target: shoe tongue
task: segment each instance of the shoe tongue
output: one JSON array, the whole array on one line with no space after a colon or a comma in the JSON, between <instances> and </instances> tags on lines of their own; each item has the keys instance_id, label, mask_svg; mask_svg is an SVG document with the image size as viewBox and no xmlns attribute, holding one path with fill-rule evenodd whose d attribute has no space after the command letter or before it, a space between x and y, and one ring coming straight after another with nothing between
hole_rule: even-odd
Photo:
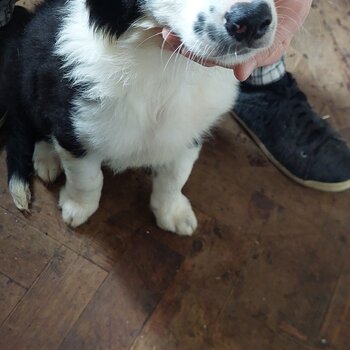
<instances>
[{"instance_id":1,"label":"shoe tongue","mask_svg":"<svg viewBox=\"0 0 350 350\"><path fill-rule=\"evenodd\" d=\"M286 73L286 74L279 83L280 83L280 91L286 98L290 99L294 99L299 101L303 103L308 100L307 99L306 95L300 90L296 81L292 76L290 73Z\"/></svg>"},{"instance_id":2,"label":"shoe tongue","mask_svg":"<svg viewBox=\"0 0 350 350\"><path fill-rule=\"evenodd\" d=\"M296 90L297 86L295 79L293 78L291 74L287 72L280 80L275 83L276 89L277 87L281 89L282 89L287 92L293 92Z\"/></svg>"},{"instance_id":3,"label":"shoe tongue","mask_svg":"<svg viewBox=\"0 0 350 350\"><path fill-rule=\"evenodd\" d=\"M288 104L291 108L295 108L297 106L301 106L307 102L307 98L305 94L300 90L296 81L290 73L286 72L282 78L275 82L265 85L255 85L250 83L249 81L241 83L241 89L245 94L250 96L249 101L254 96L258 95L263 97L263 101L270 106L271 103L276 104ZM258 98L260 101L261 99L259 96Z\"/></svg>"}]
</instances>

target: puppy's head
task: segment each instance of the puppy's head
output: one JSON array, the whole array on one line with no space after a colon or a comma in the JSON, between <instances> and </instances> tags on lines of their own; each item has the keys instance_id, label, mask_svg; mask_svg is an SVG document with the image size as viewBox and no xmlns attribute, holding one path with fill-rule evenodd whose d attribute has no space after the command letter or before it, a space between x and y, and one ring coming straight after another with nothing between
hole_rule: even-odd
<instances>
[{"instance_id":1,"label":"puppy's head","mask_svg":"<svg viewBox=\"0 0 350 350\"><path fill-rule=\"evenodd\" d=\"M186 48L197 56L210 59L225 64L233 64L245 61L259 51L270 46L274 38L277 24L277 18L274 0L144 0L144 9L154 16L161 25L167 26L180 37Z\"/></svg>"},{"instance_id":2,"label":"puppy's head","mask_svg":"<svg viewBox=\"0 0 350 350\"><path fill-rule=\"evenodd\" d=\"M102 28L111 34L118 35L122 34L138 17L145 16L153 19L157 26L170 28L171 32L179 36L187 50L193 52L196 56L223 64L231 65L245 61L259 51L271 46L275 35L277 23L277 15L274 0L113 0L86 0L90 12L90 16L95 25Z\"/></svg>"}]
</instances>

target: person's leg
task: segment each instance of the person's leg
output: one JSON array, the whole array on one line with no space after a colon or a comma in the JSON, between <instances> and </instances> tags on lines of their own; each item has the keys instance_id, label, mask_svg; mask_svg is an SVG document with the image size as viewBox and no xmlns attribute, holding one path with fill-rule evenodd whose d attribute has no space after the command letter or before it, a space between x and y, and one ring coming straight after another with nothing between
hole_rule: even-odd
<instances>
[{"instance_id":1,"label":"person's leg","mask_svg":"<svg viewBox=\"0 0 350 350\"><path fill-rule=\"evenodd\" d=\"M282 60L273 65L257 69L247 82L241 84L241 92L234 108L233 115L242 125L274 165L295 181L305 186L320 190L333 192L345 190L350 188L350 151L347 145L331 128L327 123L314 112L305 95L299 88L293 76L286 71L284 61Z\"/></svg>"}]
</instances>

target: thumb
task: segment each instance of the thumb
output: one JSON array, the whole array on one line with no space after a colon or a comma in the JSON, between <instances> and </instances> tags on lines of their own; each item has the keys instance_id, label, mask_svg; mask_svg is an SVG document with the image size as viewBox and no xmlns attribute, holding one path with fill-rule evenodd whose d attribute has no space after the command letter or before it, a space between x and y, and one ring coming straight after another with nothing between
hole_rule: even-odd
<instances>
[{"instance_id":1,"label":"thumb","mask_svg":"<svg viewBox=\"0 0 350 350\"><path fill-rule=\"evenodd\" d=\"M234 67L233 71L235 76L239 81L243 81L247 80L252 73L257 67L257 62L255 58L254 57L242 64L240 64Z\"/></svg>"},{"instance_id":2,"label":"thumb","mask_svg":"<svg viewBox=\"0 0 350 350\"><path fill-rule=\"evenodd\" d=\"M290 44L291 39L287 39L277 43L274 43L271 47L255 56L244 63L236 66L234 69L234 73L237 79L241 81L246 81L256 68L270 65L277 62L284 55L288 48Z\"/></svg>"}]
</instances>

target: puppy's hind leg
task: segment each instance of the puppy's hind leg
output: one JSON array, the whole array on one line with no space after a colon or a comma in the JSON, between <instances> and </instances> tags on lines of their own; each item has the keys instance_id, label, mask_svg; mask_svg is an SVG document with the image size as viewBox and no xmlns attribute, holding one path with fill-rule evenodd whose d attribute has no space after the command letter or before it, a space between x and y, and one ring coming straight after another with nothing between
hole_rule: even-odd
<instances>
[{"instance_id":1,"label":"puppy's hind leg","mask_svg":"<svg viewBox=\"0 0 350 350\"><path fill-rule=\"evenodd\" d=\"M10 193L17 208L23 212L29 213L29 208L31 197L29 186L29 181L33 171L32 157L34 148L35 140L34 132L31 128L30 124L26 122L26 117L16 112L8 112L7 119L7 127L8 134L6 147L7 155L8 183Z\"/></svg>"},{"instance_id":2,"label":"puppy's hind leg","mask_svg":"<svg viewBox=\"0 0 350 350\"><path fill-rule=\"evenodd\" d=\"M151 197L151 208L156 218L157 223L160 228L182 235L191 235L197 227L197 220L193 211L189 200L183 195L181 191L191 172L194 163L198 156L200 148L194 146L185 150L183 154L179 155L177 159L168 164L154 168L153 183L153 189Z\"/></svg>"},{"instance_id":3,"label":"puppy's hind leg","mask_svg":"<svg viewBox=\"0 0 350 350\"><path fill-rule=\"evenodd\" d=\"M46 183L50 183L55 181L57 177L61 174L62 170L60 160L58 155L53 145L46 141L43 140L36 143L33 156L33 162L35 171L39 178Z\"/></svg>"},{"instance_id":4,"label":"puppy's hind leg","mask_svg":"<svg viewBox=\"0 0 350 350\"><path fill-rule=\"evenodd\" d=\"M103 182L103 175L101 169L101 161L95 154L88 154L82 157L77 158L63 148L55 141L55 148L60 158L66 177L66 184L61 190L60 194L59 205L62 210L62 216L64 221L71 227L76 227L84 223L98 208Z\"/></svg>"}]
</instances>

